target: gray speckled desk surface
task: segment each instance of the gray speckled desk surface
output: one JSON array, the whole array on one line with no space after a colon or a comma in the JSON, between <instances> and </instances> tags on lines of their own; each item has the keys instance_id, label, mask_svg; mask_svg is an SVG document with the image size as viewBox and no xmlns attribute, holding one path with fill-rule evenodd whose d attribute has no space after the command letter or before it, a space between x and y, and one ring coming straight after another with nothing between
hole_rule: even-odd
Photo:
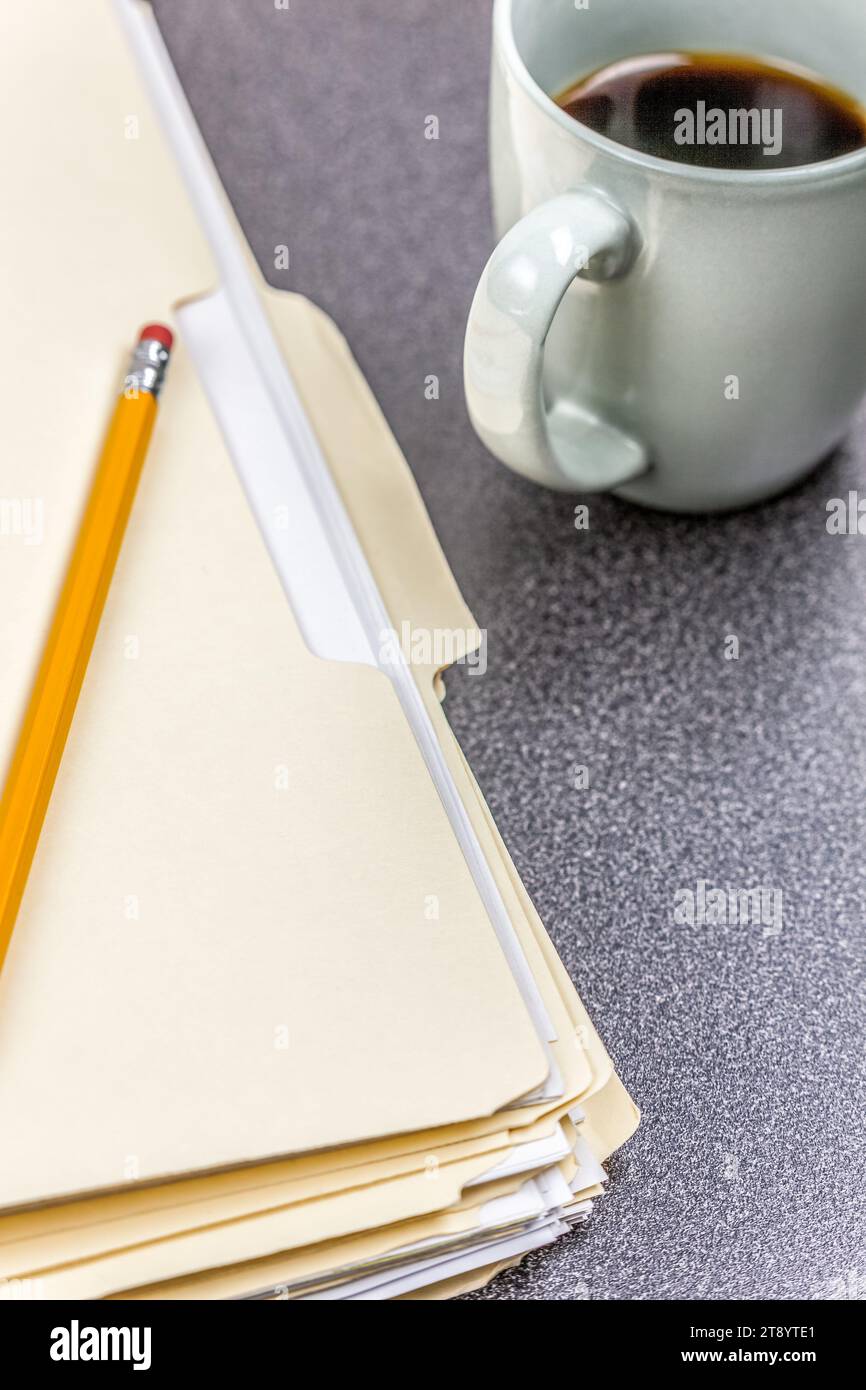
<instances>
[{"instance_id":1,"label":"gray speckled desk surface","mask_svg":"<svg viewBox=\"0 0 866 1390\"><path fill-rule=\"evenodd\" d=\"M156 10L182 79L240 218L270 281L306 293L333 315L348 338L410 462L452 567L490 644L486 676L451 675L447 711L540 913L645 1118L636 1137L611 1163L611 1187L586 1228L501 1276L477 1299L699 1299L827 1296L836 1281L866 1280L862 1217L863 1014L866 790L866 538L828 535L825 503L866 482L866 415L843 450L794 493L745 515L697 520L650 514L609 498L591 498L589 532L573 529L574 499L535 490L489 458L469 427L461 391L462 334L472 291L492 243L485 161L489 0L292 0L289 12L266 0L157 0ZM781 889L785 924L776 938L751 927L674 925L673 894L703 878L712 884ZM425 400L423 379L434 372L442 382L439 402ZM274 271L274 246L291 246L291 270ZM423 139L425 115L439 115L440 141ZM589 767L590 789L574 791L575 766ZM727 635L739 636L739 661L723 659Z\"/></svg>"}]
</instances>

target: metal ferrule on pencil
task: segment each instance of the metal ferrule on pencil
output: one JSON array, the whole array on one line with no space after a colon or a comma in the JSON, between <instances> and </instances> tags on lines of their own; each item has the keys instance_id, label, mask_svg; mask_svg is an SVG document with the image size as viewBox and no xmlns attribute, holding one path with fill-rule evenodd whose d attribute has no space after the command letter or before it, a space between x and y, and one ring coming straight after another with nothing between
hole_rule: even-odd
<instances>
[{"instance_id":1,"label":"metal ferrule on pencil","mask_svg":"<svg viewBox=\"0 0 866 1390\"><path fill-rule=\"evenodd\" d=\"M154 338L144 338L139 341L131 357L129 369L125 378L123 390L125 395L132 396L144 391L158 396L162 386L169 357L169 353L163 343Z\"/></svg>"}]
</instances>

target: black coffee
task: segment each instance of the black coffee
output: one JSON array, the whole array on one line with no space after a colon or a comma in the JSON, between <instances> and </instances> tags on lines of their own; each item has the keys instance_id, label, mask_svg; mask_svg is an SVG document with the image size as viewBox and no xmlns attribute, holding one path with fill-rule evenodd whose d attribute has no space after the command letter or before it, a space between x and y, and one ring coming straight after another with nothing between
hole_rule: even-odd
<instances>
[{"instance_id":1,"label":"black coffee","mask_svg":"<svg viewBox=\"0 0 866 1390\"><path fill-rule=\"evenodd\" d=\"M559 105L578 121L625 146L664 159L717 168L754 170L792 167L828 160L866 146L866 109L851 97L804 70L750 58L712 54L677 52L638 56L611 64L580 81L557 98Z\"/></svg>"}]
</instances>

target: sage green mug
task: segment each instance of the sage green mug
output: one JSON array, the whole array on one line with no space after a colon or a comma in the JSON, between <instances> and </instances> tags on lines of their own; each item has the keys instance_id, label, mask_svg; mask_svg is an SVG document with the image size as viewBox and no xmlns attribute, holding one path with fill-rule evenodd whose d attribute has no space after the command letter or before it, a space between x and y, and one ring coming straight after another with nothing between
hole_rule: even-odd
<instances>
[{"instance_id":1,"label":"sage green mug","mask_svg":"<svg viewBox=\"0 0 866 1390\"><path fill-rule=\"evenodd\" d=\"M683 512L703 512L744 506L778 493L799 479L839 443L866 388L866 148L820 163L784 169L734 171L663 160L625 147L576 122L552 97L607 63L643 53L685 50L736 53L802 64L866 104L866 3L862 0L724 0L495 0L490 139L495 225L501 239L483 274L470 311L465 348L465 389L472 424L491 452L516 471L552 489L610 491L641 504Z\"/></svg>"}]
</instances>

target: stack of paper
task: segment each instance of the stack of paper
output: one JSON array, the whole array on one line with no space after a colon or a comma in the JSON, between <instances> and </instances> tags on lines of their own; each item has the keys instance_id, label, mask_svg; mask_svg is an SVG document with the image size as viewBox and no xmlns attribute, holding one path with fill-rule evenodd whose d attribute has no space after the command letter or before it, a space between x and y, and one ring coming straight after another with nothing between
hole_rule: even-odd
<instances>
[{"instance_id":1,"label":"stack of paper","mask_svg":"<svg viewBox=\"0 0 866 1390\"><path fill-rule=\"evenodd\" d=\"M128 337L143 320L174 313L181 333L157 428L0 984L0 1294L17 1297L219 1298L245 1296L358 1299L454 1296L585 1219L606 1178L601 1162L631 1134L638 1117L531 904L447 723L435 641L428 658L396 663L380 629L450 634L459 657L475 633L398 448L336 328L305 300L265 289L219 195L195 184L203 164L146 5L48 2L12 10L0 20L16 218L3 221L8 407L0 493L15 500L0 546L4 593L0 755L7 764ZM195 216L129 49L137 46L180 161L197 206Z\"/></svg>"}]
</instances>

